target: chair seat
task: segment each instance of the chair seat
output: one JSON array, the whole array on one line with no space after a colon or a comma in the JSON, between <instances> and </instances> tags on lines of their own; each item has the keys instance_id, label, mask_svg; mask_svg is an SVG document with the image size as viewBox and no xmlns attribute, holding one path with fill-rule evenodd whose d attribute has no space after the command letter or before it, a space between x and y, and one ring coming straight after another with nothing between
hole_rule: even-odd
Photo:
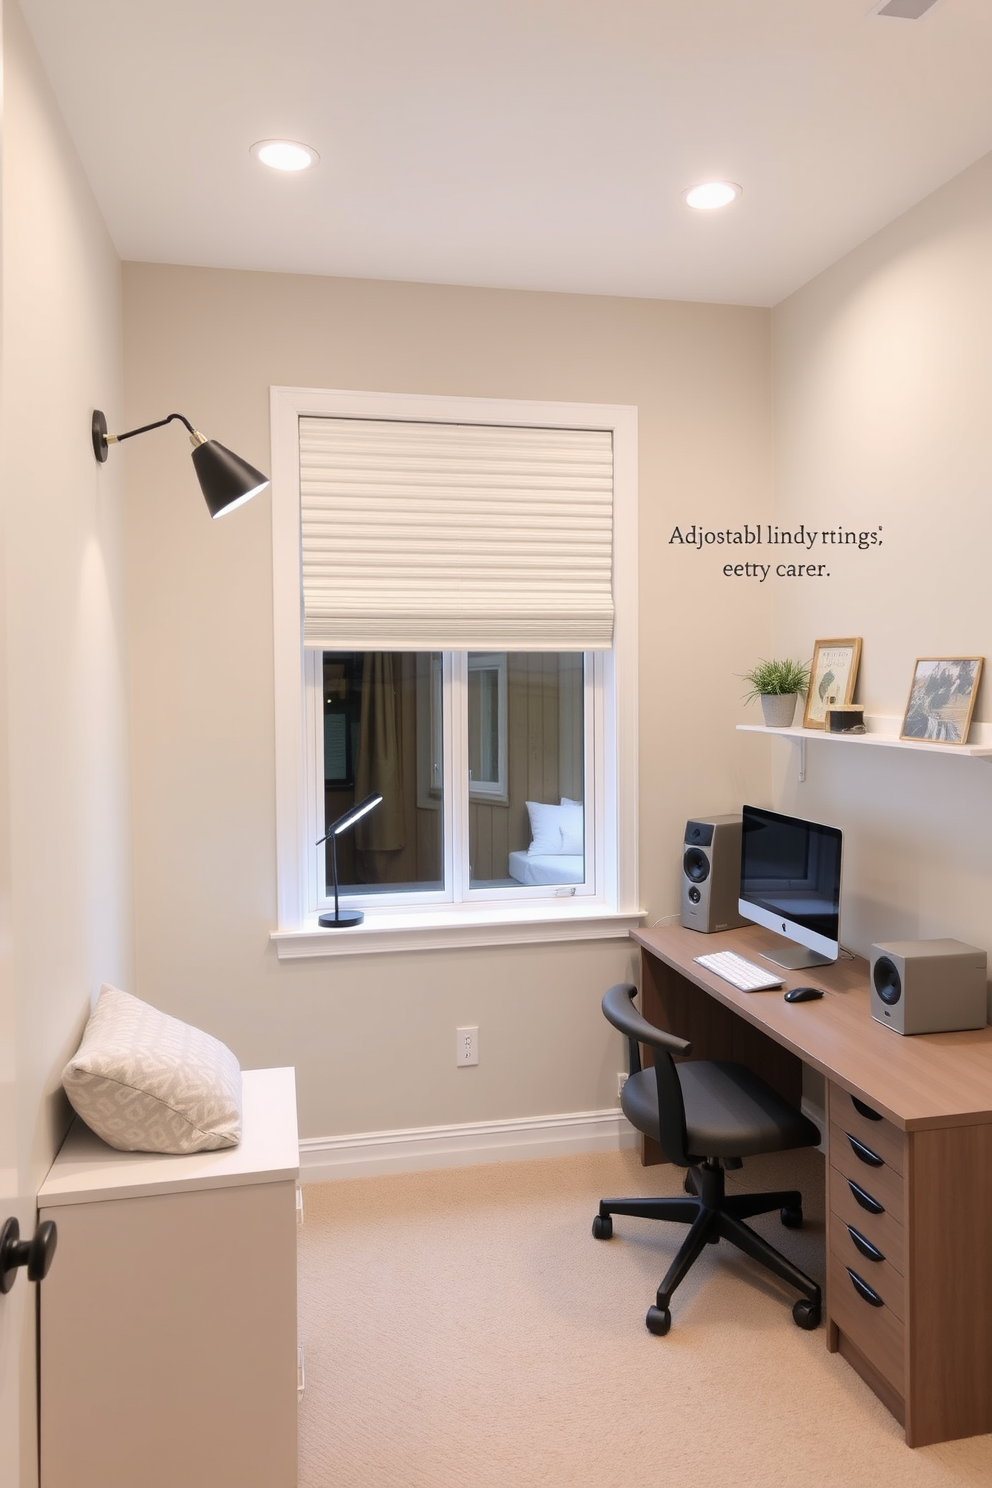
<instances>
[{"instance_id":1,"label":"chair seat","mask_svg":"<svg viewBox=\"0 0 992 1488\"><path fill-rule=\"evenodd\" d=\"M685 1107L688 1152L696 1161L711 1157L744 1157L819 1144L820 1134L815 1126L762 1079L740 1064L721 1061L689 1061L676 1064ZM654 1070L649 1068L630 1076L623 1087L621 1107L633 1126L660 1142L657 1083Z\"/></svg>"}]
</instances>

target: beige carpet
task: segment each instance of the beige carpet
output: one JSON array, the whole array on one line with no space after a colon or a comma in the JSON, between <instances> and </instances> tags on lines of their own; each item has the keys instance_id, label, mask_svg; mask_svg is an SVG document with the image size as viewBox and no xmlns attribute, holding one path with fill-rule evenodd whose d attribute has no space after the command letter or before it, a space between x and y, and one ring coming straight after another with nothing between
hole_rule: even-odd
<instances>
[{"instance_id":1,"label":"beige carpet","mask_svg":"<svg viewBox=\"0 0 992 1488\"><path fill-rule=\"evenodd\" d=\"M684 1229L618 1216L612 1242L595 1242L589 1230L599 1197L678 1191L681 1175L671 1168L641 1169L633 1153L613 1153L309 1185L300 1254L300 1314L308 1384L300 1408L300 1488L524 1488L586 1485L590 1488L780 1488L954 1488L992 1484L992 1436L909 1451L893 1419L844 1362L826 1352L824 1330L804 1333L791 1322L793 1294L725 1244L708 1248L673 1301L673 1329L664 1340L648 1335L642 1319ZM751 1160L728 1186L754 1190L787 1186L799 1175L809 1222L803 1232L786 1232L772 1216L753 1222L783 1250L823 1281L822 1158L812 1152Z\"/></svg>"}]
</instances>

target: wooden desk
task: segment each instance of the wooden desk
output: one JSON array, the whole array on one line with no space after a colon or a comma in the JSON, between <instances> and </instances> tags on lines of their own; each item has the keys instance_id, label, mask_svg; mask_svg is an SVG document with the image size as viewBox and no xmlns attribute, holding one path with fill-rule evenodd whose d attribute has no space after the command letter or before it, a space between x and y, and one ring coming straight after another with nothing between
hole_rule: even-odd
<instances>
[{"instance_id":1,"label":"wooden desk","mask_svg":"<svg viewBox=\"0 0 992 1488\"><path fill-rule=\"evenodd\" d=\"M902 1037L871 1019L867 963L862 958L785 974L785 987L816 984L826 992L823 1000L787 1005L780 990L744 994L694 963L695 955L730 948L753 959L779 939L758 926L709 935L673 926L631 932L641 947L641 1007L646 1019L693 1042L693 1057L734 1059L747 1064L798 1105L804 1061L826 1076L828 1125L826 1338L828 1350L839 1351L901 1423L910 1447L992 1431L992 1029ZM850 1279L849 1269L869 1284L882 1305L865 1301ZM856 1247L849 1226L884 1256L868 1260ZM866 1212L851 1188L853 1181L883 1212ZM851 1137L875 1154L873 1163L856 1154ZM662 1160L657 1149L645 1152L645 1162Z\"/></svg>"}]
</instances>

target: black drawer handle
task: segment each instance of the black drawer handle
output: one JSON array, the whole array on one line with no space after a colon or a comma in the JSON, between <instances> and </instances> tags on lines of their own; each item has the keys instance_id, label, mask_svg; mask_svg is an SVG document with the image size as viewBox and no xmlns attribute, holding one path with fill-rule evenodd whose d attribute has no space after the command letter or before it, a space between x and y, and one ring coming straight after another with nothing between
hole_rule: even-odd
<instances>
[{"instance_id":1,"label":"black drawer handle","mask_svg":"<svg viewBox=\"0 0 992 1488\"><path fill-rule=\"evenodd\" d=\"M871 1305L879 1308L885 1305L882 1298L850 1268L846 1268L852 1283L859 1296Z\"/></svg>"},{"instance_id":2,"label":"black drawer handle","mask_svg":"<svg viewBox=\"0 0 992 1488\"><path fill-rule=\"evenodd\" d=\"M857 1111L865 1118L872 1121L880 1121L884 1119L878 1112L856 1097L851 1096L852 1103Z\"/></svg>"},{"instance_id":3,"label":"black drawer handle","mask_svg":"<svg viewBox=\"0 0 992 1488\"><path fill-rule=\"evenodd\" d=\"M885 1212L884 1206L853 1181L849 1179L848 1183L852 1194L858 1204L868 1212L877 1215Z\"/></svg>"},{"instance_id":4,"label":"black drawer handle","mask_svg":"<svg viewBox=\"0 0 992 1488\"><path fill-rule=\"evenodd\" d=\"M881 1262L885 1260L884 1254L872 1244L856 1229L848 1224L847 1228L852 1241L861 1254L872 1262Z\"/></svg>"},{"instance_id":5,"label":"black drawer handle","mask_svg":"<svg viewBox=\"0 0 992 1488\"><path fill-rule=\"evenodd\" d=\"M848 1133L847 1137L854 1154L861 1162L874 1167L884 1166L884 1159L863 1143Z\"/></svg>"}]
</instances>

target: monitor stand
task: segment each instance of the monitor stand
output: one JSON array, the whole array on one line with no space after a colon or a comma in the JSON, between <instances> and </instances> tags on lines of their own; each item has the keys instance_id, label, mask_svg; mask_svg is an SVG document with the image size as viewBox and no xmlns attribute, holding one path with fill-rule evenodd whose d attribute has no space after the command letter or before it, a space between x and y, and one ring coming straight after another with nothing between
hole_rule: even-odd
<instances>
[{"instance_id":1,"label":"monitor stand","mask_svg":"<svg viewBox=\"0 0 992 1488\"><path fill-rule=\"evenodd\" d=\"M834 964L835 959L801 946L793 944L785 944L770 951L763 951L758 954L784 969L797 970Z\"/></svg>"}]
</instances>

